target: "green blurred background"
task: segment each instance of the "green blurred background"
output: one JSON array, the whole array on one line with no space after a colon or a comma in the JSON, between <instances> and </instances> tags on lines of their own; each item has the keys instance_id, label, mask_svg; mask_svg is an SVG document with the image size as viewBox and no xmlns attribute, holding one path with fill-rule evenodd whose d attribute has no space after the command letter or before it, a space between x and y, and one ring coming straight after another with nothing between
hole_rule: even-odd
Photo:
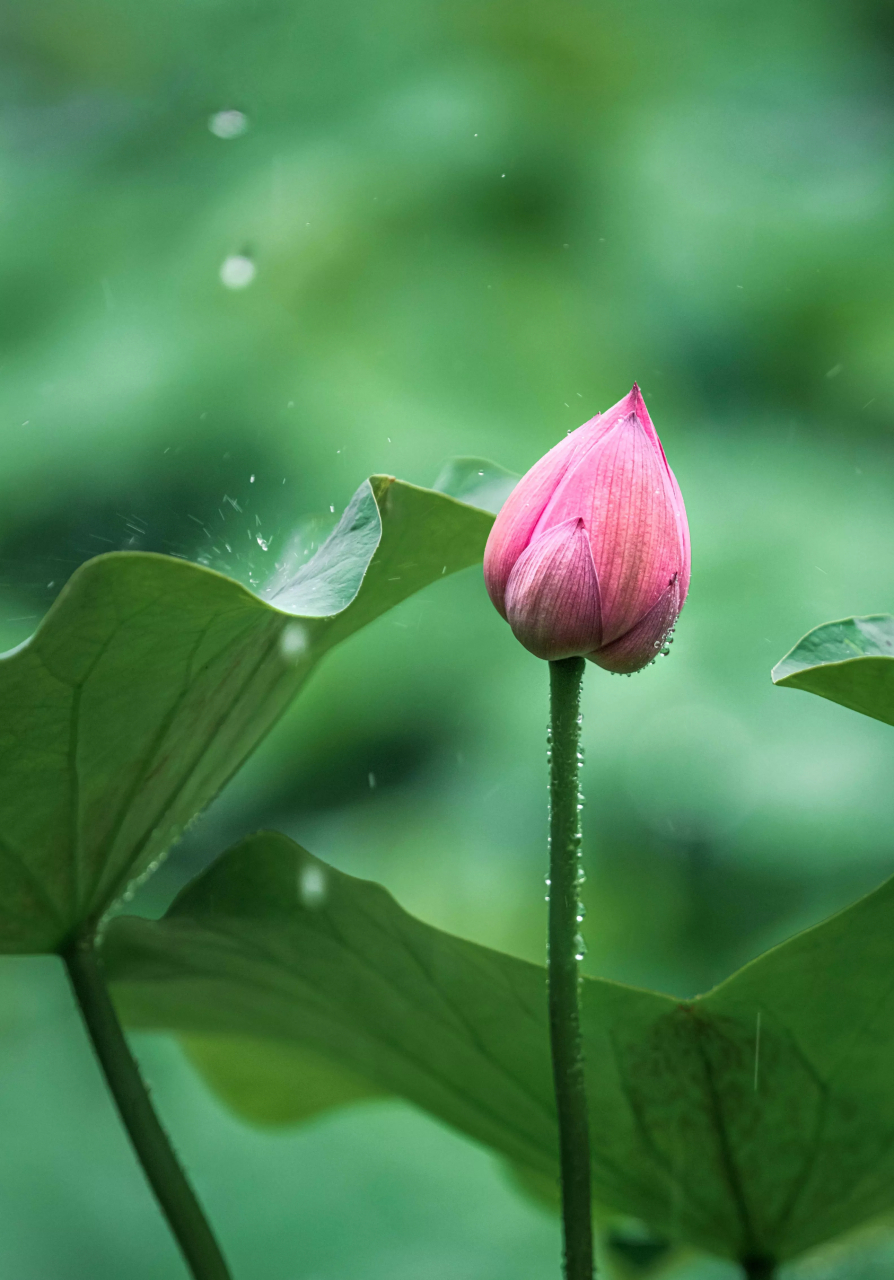
<instances>
[{"instance_id":1,"label":"green blurred background","mask_svg":"<svg viewBox=\"0 0 894 1280\"><path fill-rule=\"evenodd\" d=\"M521 473L568 430L640 382L689 506L694 580L671 656L630 681L591 671L585 693L588 970L684 995L704 990L758 951L850 900L891 872L893 733L834 705L770 686L769 669L810 626L839 615L891 610L894 533L894 20L889 0L554 0L343 0L325 5L299 0L10 0L0 14L0 649L26 638L76 564L108 548L150 549L197 559L256 585L270 572L287 531L306 518L323 528L371 471L430 485L447 456L478 453ZM546 669L515 643L472 570L426 591L335 652L273 735L137 898L136 909L157 913L186 879L246 831L275 825L342 869L380 881L422 919L530 958L543 957ZM398 1102L369 1102L290 1132L256 1132L225 1114L171 1043L146 1037L137 1043L160 1105L241 1276L267 1280L524 1280L557 1275L557 1227L483 1151ZM30 958L0 965L0 1273L22 1280L184 1276L105 1099L56 961ZM884 1229L796 1267L805 1278L889 1276L894 1242ZM722 1280L726 1265L694 1259L678 1274Z\"/></svg>"}]
</instances>

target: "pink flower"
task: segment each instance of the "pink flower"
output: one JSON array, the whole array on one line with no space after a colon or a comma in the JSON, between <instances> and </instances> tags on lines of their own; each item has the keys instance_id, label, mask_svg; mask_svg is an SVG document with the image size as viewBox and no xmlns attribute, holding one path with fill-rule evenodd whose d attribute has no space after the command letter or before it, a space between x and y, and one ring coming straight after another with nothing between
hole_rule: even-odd
<instances>
[{"instance_id":1,"label":"pink flower","mask_svg":"<svg viewBox=\"0 0 894 1280\"><path fill-rule=\"evenodd\" d=\"M637 385L604 415L597 415L558 444L521 479L497 517L483 557L485 581L490 597L521 643L535 655L548 661L581 654L611 672L630 673L648 665L665 643L687 596L690 574L689 530L682 497Z\"/></svg>"}]
</instances>

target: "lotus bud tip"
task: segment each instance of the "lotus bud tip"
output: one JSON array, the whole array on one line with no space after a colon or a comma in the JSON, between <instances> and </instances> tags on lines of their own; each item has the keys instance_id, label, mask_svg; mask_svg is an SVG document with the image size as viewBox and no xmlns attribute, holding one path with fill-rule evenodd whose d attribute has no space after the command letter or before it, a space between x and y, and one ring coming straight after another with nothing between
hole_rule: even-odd
<instances>
[{"instance_id":1,"label":"lotus bud tip","mask_svg":"<svg viewBox=\"0 0 894 1280\"><path fill-rule=\"evenodd\" d=\"M580 655L611 671L631 673L649 664L662 650L686 598L689 582L689 532L684 504L636 382L628 394L604 414L595 415L546 454L521 480L497 517L483 557L485 580L491 599L523 645L537 656L549 660Z\"/></svg>"}]
</instances>

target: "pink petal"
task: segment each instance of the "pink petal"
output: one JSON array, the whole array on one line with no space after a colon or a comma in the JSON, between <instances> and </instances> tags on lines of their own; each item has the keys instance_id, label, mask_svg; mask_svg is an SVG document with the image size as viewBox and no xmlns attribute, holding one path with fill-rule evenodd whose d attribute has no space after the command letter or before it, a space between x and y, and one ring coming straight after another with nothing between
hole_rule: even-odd
<instances>
[{"instance_id":1,"label":"pink petal","mask_svg":"<svg viewBox=\"0 0 894 1280\"><path fill-rule=\"evenodd\" d=\"M537 534L578 514L584 519L590 538L601 595L604 634L607 643L622 636L649 611L673 575L682 572L684 555L675 490L653 429L650 434L635 412L620 418L616 416L608 430L599 434L568 468L536 527Z\"/></svg>"},{"instance_id":2,"label":"pink petal","mask_svg":"<svg viewBox=\"0 0 894 1280\"><path fill-rule=\"evenodd\" d=\"M664 458L663 449L638 385L635 382L630 392L603 414L603 420L609 425L613 425L632 414L636 414L647 434L657 446Z\"/></svg>"},{"instance_id":3,"label":"pink petal","mask_svg":"<svg viewBox=\"0 0 894 1280\"><path fill-rule=\"evenodd\" d=\"M550 660L588 653L602 642L600 588L583 520L573 518L551 529L533 541L516 563L508 581L505 596L507 618L517 639L536 656Z\"/></svg>"},{"instance_id":4,"label":"pink petal","mask_svg":"<svg viewBox=\"0 0 894 1280\"><path fill-rule=\"evenodd\" d=\"M644 428L659 450L674 492L677 522L683 554L683 561L680 576L681 608L687 596L691 570L691 554L688 521L682 495L676 478L667 461L662 444L653 424L643 397L637 384L635 383L629 393L603 414L603 424L612 425L631 412L635 413Z\"/></svg>"},{"instance_id":5,"label":"pink petal","mask_svg":"<svg viewBox=\"0 0 894 1280\"><path fill-rule=\"evenodd\" d=\"M502 615L506 617L505 593L509 577L517 561L530 542L544 509L567 471L579 454L587 449L604 431L603 421L598 414L556 445L525 474L512 492L498 515L488 540L484 557L484 578L491 600Z\"/></svg>"},{"instance_id":6,"label":"pink petal","mask_svg":"<svg viewBox=\"0 0 894 1280\"><path fill-rule=\"evenodd\" d=\"M683 605L679 579L675 576L652 608L641 621L623 636L598 650L586 654L587 658L606 670L627 674L640 670L655 658L673 627Z\"/></svg>"}]
</instances>

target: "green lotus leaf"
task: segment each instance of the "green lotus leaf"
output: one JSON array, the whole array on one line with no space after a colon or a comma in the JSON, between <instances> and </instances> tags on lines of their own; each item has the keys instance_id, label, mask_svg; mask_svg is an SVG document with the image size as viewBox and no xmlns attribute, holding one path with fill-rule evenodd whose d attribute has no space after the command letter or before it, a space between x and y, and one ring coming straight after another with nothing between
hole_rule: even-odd
<instances>
[{"instance_id":1,"label":"green lotus leaf","mask_svg":"<svg viewBox=\"0 0 894 1280\"><path fill-rule=\"evenodd\" d=\"M288 1121L306 1111L304 1067L296 1057L291 1080L287 1052L312 1053L315 1072L332 1063L334 1088L357 1092L358 1083L408 1099L542 1179L556 1180L556 1133L546 1025L545 972L539 967L430 928L403 911L381 887L334 871L281 835L263 833L244 841L184 890L161 922L121 917L109 925L102 952L117 1003L130 1026L199 1037L214 1048L208 1071L224 1094L243 1113ZM594 1194L601 1206L645 1221L658 1236L727 1256L791 1258L894 1206L894 1097L889 1067L894 1056L894 883L893 879L849 909L765 954L705 996L687 1002L589 977L582 985L583 1025L591 1115Z\"/></svg>"},{"instance_id":2,"label":"green lotus leaf","mask_svg":"<svg viewBox=\"0 0 894 1280\"><path fill-rule=\"evenodd\" d=\"M807 634L773 670L772 679L778 685L806 690L888 724L894 725L894 618L890 615L870 615L823 624Z\"/></svg>"},{"instance_id":3,"label":"green lotus leaf","mask_svg":"<svg viewBox=\"0 0 894 1280\"><path fill-rule=\"evenodd\" d=\"M91 560L76 571L31 639L0 658L0 952L53 952L87 922L98 920L134 879L148 872L257 745L328 650L422 587L481 559L492 516L467 502L378 475L361 485L334 531L308 563L285 562L260 596L221 574L183 560L145 553L114 553Z\"/></svg>"}]
</instances>

